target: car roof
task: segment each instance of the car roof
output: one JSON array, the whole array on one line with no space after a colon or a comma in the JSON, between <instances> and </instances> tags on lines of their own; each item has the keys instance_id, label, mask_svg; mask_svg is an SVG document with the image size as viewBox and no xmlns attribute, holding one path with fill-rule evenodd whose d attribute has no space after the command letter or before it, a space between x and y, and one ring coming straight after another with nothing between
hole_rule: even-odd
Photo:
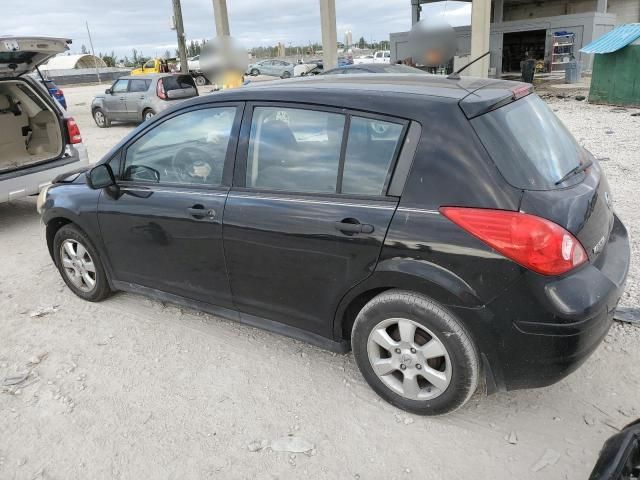
<instances>
[{"instance_id":1,"label":"car roof","mask_svg":"<svg viewBox=\"0 0 640 480\"><path fill-rule=\"evenodd\" d=\"M148 73L150 74L133 75L121 76L116 80L124 79L122 80L143 79L154 79L173 76L181 75L185 75L189 76L189 74L177 73Z\"/></svg>"},{"instance_id":2,"label":"car roof","mask_svg":"<svg viewBox=\"0 0 640 480\"><path fill-rule=\"evenodd\" d=\"M458 80L449 79L445 76L416 74L386 74L364 73L359 75L323 75L265 82L254 82L242 88L233 90L236 95L249 98L252 91L280 93L287 90L293 93L311 89L315 90L349 92L353 94L360 92L367 94L376 93L417 95L443 97L460 100L479 89L489 87L493 90L497 90L503 93L509 92L523 83L494 79L471 77L462 77Z\"/></svg>"}]
</instances>

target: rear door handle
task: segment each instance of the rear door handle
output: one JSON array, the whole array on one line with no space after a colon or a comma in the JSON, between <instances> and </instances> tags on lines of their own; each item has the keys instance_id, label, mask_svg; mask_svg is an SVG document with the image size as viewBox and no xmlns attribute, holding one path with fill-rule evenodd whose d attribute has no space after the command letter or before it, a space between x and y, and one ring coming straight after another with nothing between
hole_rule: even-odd
<instances>
[{"instance_id":1,"label":"rear door handle","mask_svg":"<svg viewBox=\"0 0 640 480\"><path fill-rule=\"evenodd\" d=\"M367 224L363 224L356 221L347 221L346 220L335 222L334 226L336 230L338 230L344 233L364 233L368 234L373 233L374 229L373 225Z\"/></svg>"},{"instance_id":2,"label":"rear door handle","mask_svg":"<svg viewBox=\"0 0 640 480\"><path fill-rule=\"evenodd\" d=\"M193 217L199 219L207 217L207 218L211 219L215 218L216 214L215 209L207 209L201 205L194 205L193 207L187 208L187 212Z\"/></svg>"}]
</instances>

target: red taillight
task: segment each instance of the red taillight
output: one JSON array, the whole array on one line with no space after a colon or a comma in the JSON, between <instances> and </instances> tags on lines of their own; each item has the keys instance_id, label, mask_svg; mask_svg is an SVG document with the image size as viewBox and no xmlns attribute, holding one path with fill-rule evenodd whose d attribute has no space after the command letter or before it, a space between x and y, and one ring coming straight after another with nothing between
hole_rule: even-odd
<instances>
[{"instance_id":1,"label":"red taillight","mask_svg":"<svg viewBox=\"0 0 640 480\"><path fill-rule=\"evenodd\" d=\"M164 100L168 99L161 79L159 79L157 85L156 91L159 98Z\"/></svg>"},{"instance_id":2,"label":"red taillight","mask_svg":"<svg viewBox=\"0 0 640 480\"><path fill-rule=\"evenodd\" d=\"M54 93L54 95L59 96L63 96L63 91L59 89L57 89Z\"/></svg>"},{"instance_id":3,"label":"red taillight","mask_svg":"<svg viewBox=\"0 0 640 480\"><path fill-rule=\"evenodd\" d=\"M531 93L532 93L533 90L531 85L524 85L513 88L511 91L512 93L512 98L514 101L527 95Z\"/></svg>"},{"instance_id":4,"label":"red taillight","mask_svg":"<svg viewBox=\"0 0 640 480\"><path fill-rule=\"evenodd\" d=\"M440 212L448 219L510 259L524 267L544 275L561 275L587 261L587 254L578 240L564 228L550 221L536 216L518 212L475 208L451 207L441 207Z\"/></svg>"},{"instance_id":5,"label":"red taillight","mask_svg":"<svg viewBox=\"0 0 640 480\"><path fill-rule=\"evenodd\" d=\"M66 121L67 131L70 143L75 144L82 143L82 137L79 128L77 124L73 118L68 118Z\"/></svg>"}]
</instances>

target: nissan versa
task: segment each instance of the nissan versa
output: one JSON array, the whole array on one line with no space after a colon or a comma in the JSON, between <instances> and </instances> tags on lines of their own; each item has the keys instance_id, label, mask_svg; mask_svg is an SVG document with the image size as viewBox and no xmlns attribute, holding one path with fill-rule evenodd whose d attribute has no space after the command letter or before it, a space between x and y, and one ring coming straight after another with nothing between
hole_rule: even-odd
<instances>
[{"instance_id":1,"label":"nissan versa","mask_svg":"<svg viewBox=\"0 0 640 480\"><path fill-rule=\"evenodd\" d=\"M631 256L627 231L614 212L606 178L594 157L579 145L528 84L466 77L456 80L434 75L327 76L262 84L191 99L153 118L130 134L89 171L62 175L38 197L49 250L68 288L87 301L100 301L117 289L197 308L342 352L352 349L358 366L370 386L389 403L417 414L446 414L464 404L481 383L487 392L548 386L575 370L598 346L608 330L626 278Z\"/></svg>"}]
</instances>

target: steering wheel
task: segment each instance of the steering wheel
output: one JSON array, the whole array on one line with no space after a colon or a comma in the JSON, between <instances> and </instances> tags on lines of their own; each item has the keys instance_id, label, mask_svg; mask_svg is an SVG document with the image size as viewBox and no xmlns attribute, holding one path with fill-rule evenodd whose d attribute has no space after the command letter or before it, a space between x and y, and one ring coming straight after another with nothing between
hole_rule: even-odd
<instances>
[{"instance_id":1,"label":"steering wheel","mask_svg":"<svg viewBox=\"0 0 640 480\"><path fill-rule=\"evenodd\" d=\"M213 172L212 161L214 157L211 152L197 147L188 146L180 149L176 152L172 158L171 163L172 170L182 183L207 183L212 172Z\"/></svg>"}]
</instances>

